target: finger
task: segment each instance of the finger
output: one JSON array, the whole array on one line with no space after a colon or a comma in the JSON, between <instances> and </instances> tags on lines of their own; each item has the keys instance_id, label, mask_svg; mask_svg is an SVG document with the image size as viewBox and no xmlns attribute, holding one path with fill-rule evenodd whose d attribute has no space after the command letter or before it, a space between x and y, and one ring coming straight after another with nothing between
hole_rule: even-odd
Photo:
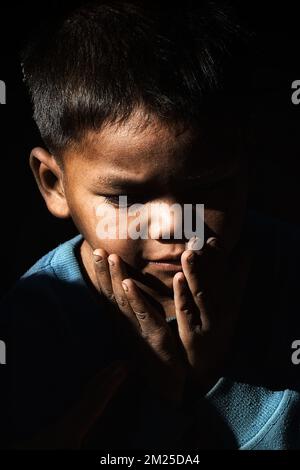
<instances>
[{"instance_id":1,"label":"finger","mask_svg":"<svg viewBox=\"0 0 300 470\"><path fill-rule=\"evenodd\" d=\"M201 272L200 268L203 263L201 263L201 259L205 256L204 252L197 255L191 250L186 250L181 257L181 262L185 279L187 283L196 304L198 304L198 295L204 288L204 278L205 272Z\"/></svg>"},{"instance_id":2,"label":"finger","mask_svg":"<svg viewBox=\"0 0 300 470\"><path fill-rule=\"evenodd\" d=\"M192 293L195 298L197 302L197 293L202 290L207 290L208 287L215 284L218 276L223 273L226 263L226 253L219 240L215 237L210 237L206 242L202 250L196 252L193 250L186 250L182 255L181 259L184 273Z\"/></svg>"},{"instance_id":3,"label":"finger","mask_svg":"<svg viewBox=\"0 0 300 470\"><path fill-rule=\"evenodd\" d=\"M68 414L60 424L60 433L64 436L69 436L69 440L80 442L85 436L93 425L102 414L109 403L127 377L129 372L129 367L127 362L123 361L117 361L98 373L86 387L83 397L80 401Z\"/></svg>"},{"instance_id":4,"label":"finger","mask_svg":"<svg viewBox=\"0 0 300 470\"><path fill-rule=\"evenodd\" d=\"M107 259L108 255L106 251L102 249L97 249L93 251L95 272L98 285L100 292L104 294L109 300L114 301L114 295L111 280L109 268L108 261Z\"/></svg>"},{"instance_id":5,"label":"finger","mask_svg":"<svg viewBox=\"0 0 300 470\"><path fill-rule=\"evenodd\" d=\"M163 331L168 329L168 326L161 316L156 312L145 298L137 286L132 279L127 278L123 280L122 284L125 294L130 305L139 323L140 329L143 336L147 337L157 333L162 333Z\"/></svg>"},{"instance_id":6,"label":"finger","mask_svg":"<svg viewBox=\"0 0 300 470\"><path fill-rule=\"evenodd\" d=\"M125 314L126 316L136 329L139 329L139 323L134 312L133 311L125 293L122 285L122 281L127 278L127 274L126 270L123 260L117 255L113 254L108 256L108 260L112 287L114 294L115 300L121 312Z\"/></svg>"},{"instance_id":7,"label":"finger","mask_svg":"<svg viewBox=\"0 0 300 470\"><path fill-rule=\"evenodd\" d=\"M175 274L173 281L174 299L176 316L178 325L178 329L181 340L185 341L191 339L191 334L201 332L202 326L201 320L200 313L193 301L192 296L183 273L180 272Z\"/></svg>"},{"instance_id":8,"label":"finger","mask_svg":"<svg viewBox=\"0 0 300 470\"><path fill-rule=\"evenodd\" d=\"M208 279L205 283L205 276L207 279L207 260L208 256L207 251L204 250L198 254L191 250L186 250L182 255L181 259L184 277L178 276L176 284L177 292L180 291L179 287L181 287L182 294L178 297L178 301L188 301L187 294L184 292L190 290L189 296L191 296L200 316L203 331L207 331L210 327L213 319L214 312L209 304L208 285ZM195 309L191 308L190 314L194 316ZM196 322L191 318L192 323ZM191 299L189 299L189 304L191 304ZM186 288L184 290L185 284L187 284Z\"/></svg>"}]
</instances>

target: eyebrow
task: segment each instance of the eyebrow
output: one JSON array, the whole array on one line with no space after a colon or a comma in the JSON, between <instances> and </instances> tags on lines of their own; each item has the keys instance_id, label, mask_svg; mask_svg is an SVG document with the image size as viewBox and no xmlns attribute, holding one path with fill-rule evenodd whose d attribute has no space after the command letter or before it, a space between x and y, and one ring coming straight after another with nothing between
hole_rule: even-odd
<instances>
[{"instance_id":1,"label":"eyebrow","mask_svg":"<svg viewBox=\"0 0 300 470\"><path fill-rule=\"evenodd\" d=\"M143 185L149 184L149 181L140 181L136 179L132 178L121 177L115 176L103 176L101 175L96 178L94 182L96 184L102 184L117 187L115 188L132 187L137 187Z\"/></svg>"},{"instance_id":2,"label":"eyebrow","mask_svg":"<svg viewBox=\"0 0 300 470\"><path fill-rule=\"evenodd\" d=\"M206 171L199 175L191 175L183 176L176 180L176 184L196 183L201 182L205 186L211 184L216 184L224 180L226 180L235 174L238 168L238 164L234 164L232 167L224 169L224 171L219 172L219 169L206 170ZM148 186L150 187L156 180L152 178L146 181L141 181L137 179L133 178L128 178L120 176L106 175L100 175L95 179L94 184L99 186L99 184L104 185L112 186L117 189L130 188L135 188Z\"/></svg>"}]
</instances>

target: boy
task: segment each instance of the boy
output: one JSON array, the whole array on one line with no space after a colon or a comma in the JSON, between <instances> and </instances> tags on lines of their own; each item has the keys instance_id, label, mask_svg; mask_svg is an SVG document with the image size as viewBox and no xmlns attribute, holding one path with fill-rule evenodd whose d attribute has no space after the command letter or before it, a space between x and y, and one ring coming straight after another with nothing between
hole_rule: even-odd
<instances>
[{"instance_id":1,"label":"boy","mask_svg":"<svg viewBox=\"0 0 300 470\"><path fill-rule=\"evenodd\" d=\"M48 150L36 147L30 154L30 165L50 213L58 217L72 217L80 235L56 248L41 259L25 274L3 302L2 321L8 323L11 332L7 356L11 366L11 437L15 446L60 448L135 449L189 448L270 449L299 448L299 385L295 366L291 363L291 345L300 333L296 313L295 261L297 252L296 238L284 227L247 212L247 163L241 153L236 108L218 89L228 50L237 30L224 13L209 4L191 8L143 7L130 3L100 2L74 12L53 30L45 32L27 48L23 58L24 76L33 100L34 116ZM134 203L143 203L143 208L204 203L204 246L193 246L188 236L175 237L176 228L184 221L165 213L156 238L98 237L99 207L117 215L108 222L118 229L121 225L119 196L127 197L127 223L133 222L129 210ZM150 211L145 222L152 230L157 221ZM282 247L291 247L292 256Z\"/></svg>"}]
</instances>

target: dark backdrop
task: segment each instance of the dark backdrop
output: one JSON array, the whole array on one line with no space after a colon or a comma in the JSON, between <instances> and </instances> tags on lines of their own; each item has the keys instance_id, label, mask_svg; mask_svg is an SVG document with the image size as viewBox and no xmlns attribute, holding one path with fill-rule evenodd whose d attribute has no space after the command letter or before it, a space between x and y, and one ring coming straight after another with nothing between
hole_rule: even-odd
<instances>
[{"instance_id":1,"label":"dark backdrop","mask_svg":"<svg viewBox=\"0 0 300 470\"><path fill-rule=\"evenodd\" d=\"M233 1L227 3L234 4L239 15L247 26L256 33L247 62L247 68L244 81L241 85L242 93L241 98L247 120L247 148L252 164L252 179L250 205L264 213L298 224L299 220L298 206L300 191L298 180L298 158L300 150L300 107L291 103L291 82L300 78L300 18L292 2L287 1L282 4L253 0ZM62 1L47 1L36 3L29 1L19 4L14 1L1 4L0 56L0 79L5 81L7 89L7 104L0 106L1 164L1 182L0 186L1 204L1 269L0 290L3 294L20 275L43 254L76 233L71 222L56 219L49 214L33 180L28 164L28 157L31 148L42 143L31 116L32 112L22 80L19 58L19 51L39 18L61 15Z\"/></svg>"}]
</instances>

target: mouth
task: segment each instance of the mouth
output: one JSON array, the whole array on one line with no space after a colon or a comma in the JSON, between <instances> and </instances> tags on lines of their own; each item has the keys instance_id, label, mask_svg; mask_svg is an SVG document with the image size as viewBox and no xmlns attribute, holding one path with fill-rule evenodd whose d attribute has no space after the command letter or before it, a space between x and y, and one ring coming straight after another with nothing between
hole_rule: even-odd
<instances>
[{"instance_id":1,"label":"mouth","mask_svg":"<svg viewBox=\"0 0 300 470\"><path fill-rule=\"evenodd\" d=\"M180 257L176 258L171 258L167 259L167 258L156 260L148 260L148 264L153 268L156 270L172 272L174 273L177 272L182 271L182 267Z\"/></svg>"}]
</instances>

